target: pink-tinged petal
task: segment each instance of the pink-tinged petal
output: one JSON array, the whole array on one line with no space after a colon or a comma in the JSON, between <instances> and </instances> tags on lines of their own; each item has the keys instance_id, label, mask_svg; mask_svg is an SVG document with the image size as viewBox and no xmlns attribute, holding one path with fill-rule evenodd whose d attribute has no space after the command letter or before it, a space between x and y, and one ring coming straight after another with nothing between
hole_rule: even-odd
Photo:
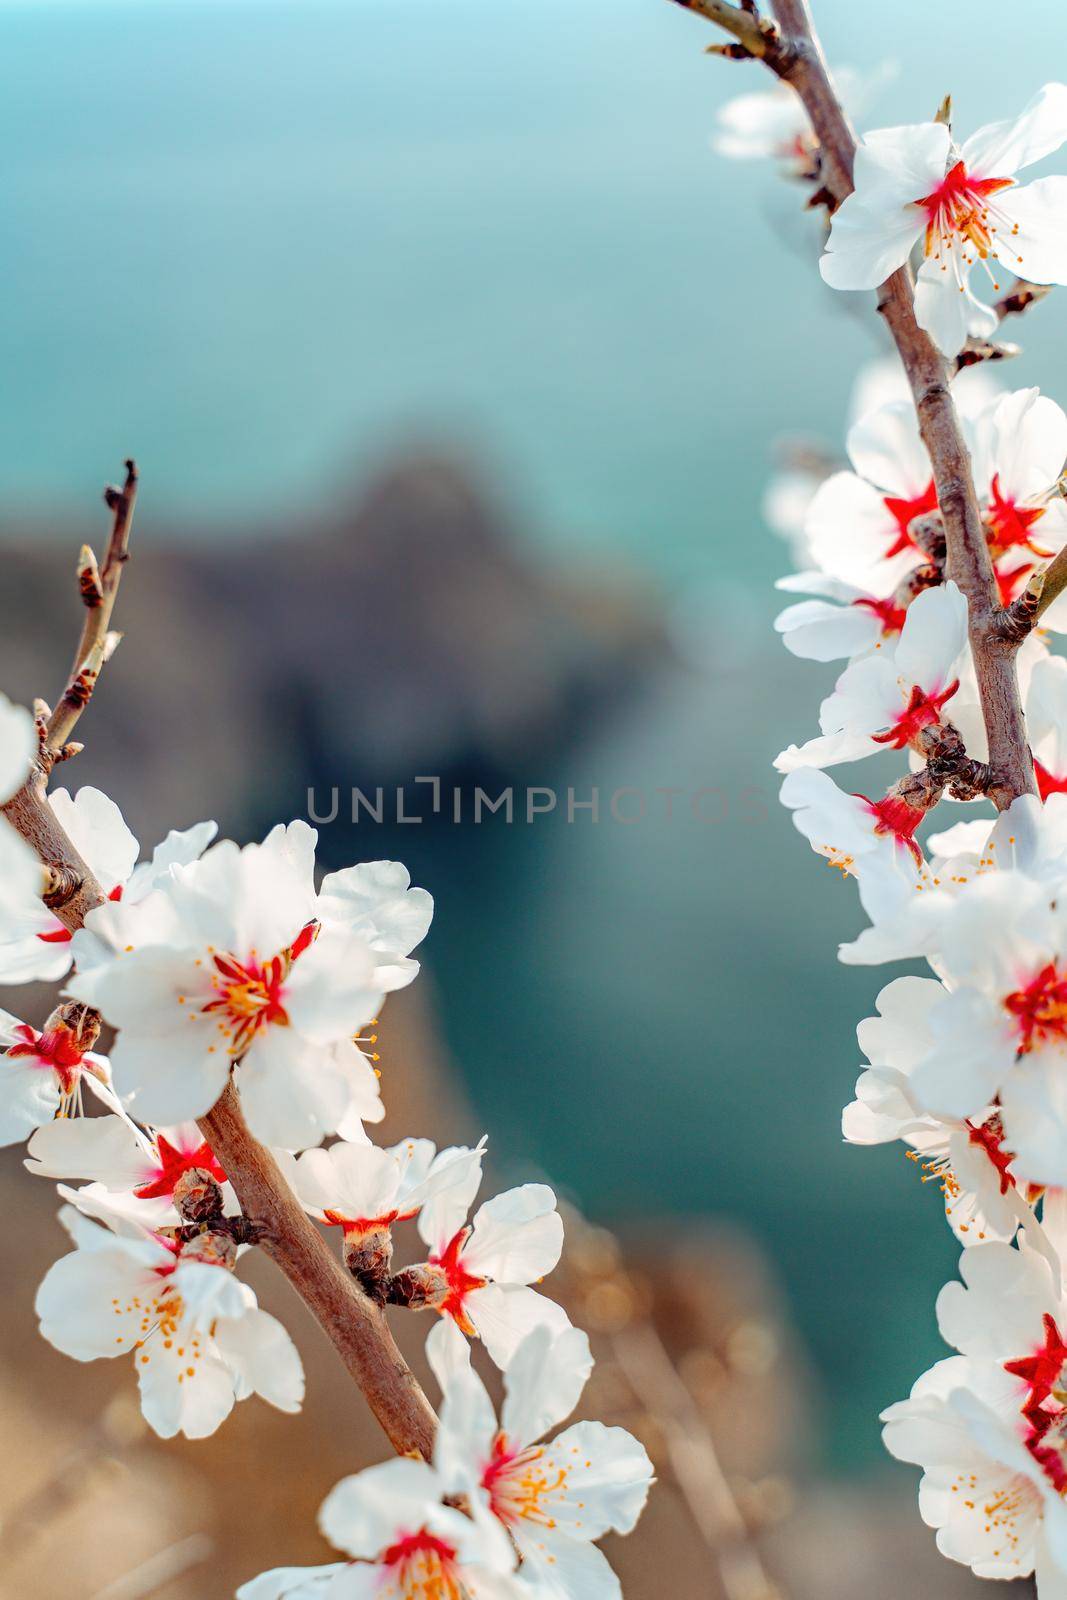
<instances>
[{"instance_id":1,"label":"pink-tinged petal","mask_svg":"<svg viewBox=\"0 0 1067 1600\"><path fill-rule=\"evenodd\" d=\"M1019 116L988 125L979 130L963 145L961 154L969 172L979 178L1011 177L1023 167L1036 162L1060 148L1067 139L1067 86L1053 81L1038 91Z\"/></svg>"},{"instance_id":2,"label":"pink-tinged petal","mask_svg":"<svg viewBox=\"0 0 1067 1600\"><path fill-rule=\"evenodd\" d=\"M939 694L958 674L957 667L967 640L968 608L966 599L954 582L949 581L935 588L924 591L910 605L894 658L894 665L904 685L921 687L927 694Z\"/></svg>"},{"instance_id":3,"label":"pink-tinged petal","mask_svg":"<svg viewBox=\"0 0 1067 1600\"><path fill-rule=\"evenodd\" d=\"M861 417L849 430L847 445L849 457L858 474L873 484L884 494L905 499L913 499L924 492L932 479L930 459L919 433L914 405L909 400L890 403Z\"/></svg>"},{"instance_id":4,"label":"pink-tinged petal","mask_svg":"<svg viewBox=\"0 0 1067 1600\"><path fill-rule=\"evenodd\" d=\"M1001 209L1018 231L1001 243L1001 259L1008 269L1033 282L1059 284L1067 283L1067 177L1050 176L1005 193Z\"/></svg>"},{"instance_id":5,"label":"pink-tinged petal","mask_svg":"<svg viewBox=\"0 0 1067 1600\"><path fill-rule=\"evenodd\" d=\"M918 323L929 334L940 351L948 357L955 356L962 348L969 336L989 337L998 327L997 314L974 294L968 283L959 284L953 273L931 257L923 262L918 274L915 292L915 312Z\"/></svg>"},{"instance_id":6,"label":"pink-tinged petal","mask_svg":"<svg viewBox=\"0 0 1067 1600\"><path fill-rule=\"evenodd\" d=\"M501 1415L501 1427L514 1447L521 1448L533 1443L566 1419L575 1408L592 1370L593 1362L587 1335L580 1328L569 1328L559 1335L542 1326L530 1334L519 1347L505 1373L505 1398Z\"/></svg>"},{"instance_id":7,"label":"pink-tinged petal","mask_svg":"<svg viewBox=\"0 0 1067 1600\"><path fill-rule=\"evenodd\" d=\"M299 1354L287 1331L277 1319L256 1307L239 1318L220 1318L214 1328L214 1342L223 1359L236 1379L237 1400L256 1394L281 1411L294 1414L301 1409L305 1390L305 1378Z\"/></svg>"}]
</instances>

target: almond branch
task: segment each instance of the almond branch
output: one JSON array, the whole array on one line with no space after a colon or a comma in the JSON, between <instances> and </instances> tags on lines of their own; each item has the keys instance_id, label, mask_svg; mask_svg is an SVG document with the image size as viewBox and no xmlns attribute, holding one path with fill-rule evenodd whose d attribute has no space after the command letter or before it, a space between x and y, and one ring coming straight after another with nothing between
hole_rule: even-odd
<instances>
[{"instance_id":1,"label":"almond branch","mask_svg":"<svg viewBox=\"0 0 1067 1600\"><path fill-rule=\"evenodd\" d=\"M930 459L947 541L946 576L956 581L969 602L969 633L995 784L988 792L1001 810L1020 794L1036 792L1014 661L1017 642L1004 636L1001 607L966 447L950 393L948 364L915 319L912 276L906 265L887 279L878 292L878 307L892 334L912 391L922 437ZM763 63L800 96L819 144L821 183L837 206L851 193L856 140L831 81L806 0L774 0L778 30L761 29ZM734 15L725 22L706 5L677 1L725 27L735 37L754 20L751 11L729 6Z\"/></svg>"},{"instance_id":2,"label":"almond branch","mask_svg":"<svg viewBox=\"0 0 1067 1600\"><path fill-rule=\"evenodd\" d=\"M261 1247L278 1265L333 1344L398 1454L431 1455L436 1422L434 1412L396 1345L383 1315L346 1271L302 1209L270 1153L252 1137L245 1122L237 1092L231 1083L210 1112L198 1121L202 1131L225 1170L247 1216L261 1226ZM35 852L44 866L45 899L65 927L76 932L90 910L106 902L104 890L61 826L46 798L49 751L47 745L23 789L3 807L4 814ZM107 558L98 576L102 600L90 607L77 654L82 662L107 633L127 547L137 474L129 462L125 489L112 491L115 517ZM64 700L53 718L61 735L70 729L83 707L64 709Z\"/></svg>"},{"instance_id":3,"label":"almond branch","mask_svg":"<svg viewBox=\"0 0 1067 1600\"><path fill-rule=\"evenodd\" d=\"M69 739L93 692L101 668L117 642L117 637L110 633L110 623L124 566L129 557L128 543L138 484L136 464L130 459L125 462L126 474L122 488L109 487L103 496L113 515L112 527L103 567L98 567L94 552L83 545L78 564L78 585L86 613L68 684L58 705L47 721L45 745L52 758Z\"/></svg>"}]
</instances>

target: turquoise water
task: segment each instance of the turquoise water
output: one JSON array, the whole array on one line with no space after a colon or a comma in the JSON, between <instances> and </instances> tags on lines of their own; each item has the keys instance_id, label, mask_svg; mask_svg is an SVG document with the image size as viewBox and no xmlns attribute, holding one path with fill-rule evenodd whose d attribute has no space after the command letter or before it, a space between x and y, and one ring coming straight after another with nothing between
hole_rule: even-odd
<instances>
[{"instance_id":1,"label":"turquoise water","mask_svg":"<svg viewBox=\"0 0 1067 1600\"><path fill-rule=\"evenodd\" d=\"M661 0L300 0L299 4L188 0L53 4L0 5L0 139L4 150L3 503L81 507L115 461L134 448L144 464L149 506L196 538L206 502L222 517L281 512L349 477L412 429L461 440L495 468L530 525L565 543L633 554L672 577L702 565L762 578L778 559L752 523L769 439L784 429L837 430L854 363L878 345L858 302L833 299L809 268L817 229L771 172L718 160L707 145L717 103L760 82L755 69L705 58L711 29ZM927 116L950 86L961 118L1009 114L1041 79L1041 18L1059 19L1054 0L1034 6L1012 42L1011 83L990 46L1004 15L993 0L894 5L875 41L865 7L829 0L818 7L836 60L904 55L909 24L917 46L877 106L879 121Z\"/></svg>"},{"instance_id":2,"label":"turquoise water","mask_svg":"<svg viewBox=\"0 0 1067 1600\"><path fill-rule=\"evenodd\" d=\"M852 1029L879 986L877 976L834 969L833 948L859 925L850 895L814 862L775 807L768 758L814 717L820 676L778 657L768 627L782 551L757 523L762 480L774 436L798 430L836 439L855 365L880 347L869 306L823 290L812 266L818 226L772 172L719 162L707 147L716 104L759 82L754 70L704 58L707 29L659 0L392 0L59 4L0 5L0 146L4 151L0 495L10 524L24 512L79 516L130 449L144 469L140 538L287 524L307 500L319 505L412 435L453 442L497 477L532 541L568 556L623 562L665 589L699 579L717 604L713 675L667 679L538 783L761 786L769 809L760 825L697 830L676 825L491 831L426 858L441 910L431 954L450 1038L499 1149L522 1149L600 1215L645 1218L663 1209L744 1219L773 1253L830 1404L832 1458L841 1463L877 1448L876 1415L937 1352L931 1300L955 1255L935 1209L898 1156L844 1150L836 1118L858 1067ZM818 6L836 60L896 57L903 67L875 120L921 118L952 88L962 123L1011 113L1043 79L1044 38L1061 8L1046 0L1012 36L1010 84L995 47L1005 11L991 0L898 4L879 13L843 0ZM1041 343L1017 370L1021 382L1064 370L1067 318L1055 303L1032 319Z\"/></svg>"}]
</instances>

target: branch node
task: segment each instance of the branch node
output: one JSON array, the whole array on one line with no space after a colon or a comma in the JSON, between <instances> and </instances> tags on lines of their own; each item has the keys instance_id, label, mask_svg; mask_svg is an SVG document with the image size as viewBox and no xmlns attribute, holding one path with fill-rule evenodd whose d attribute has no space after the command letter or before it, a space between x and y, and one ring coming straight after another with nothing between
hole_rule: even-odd
<instances>
[{"instance_id":1,"label":"branch node","mask_svg":"<svg viewBox=\"0 0 1067 1600\"><path fill-rule=\"evenodd\" d=\"M57 909L68 903L77 893L84 883L80 874L70 867L62 864L48 864L43 867L44 883L42 895L45 904L51 909Z\"/></svg>"}]
</instances>

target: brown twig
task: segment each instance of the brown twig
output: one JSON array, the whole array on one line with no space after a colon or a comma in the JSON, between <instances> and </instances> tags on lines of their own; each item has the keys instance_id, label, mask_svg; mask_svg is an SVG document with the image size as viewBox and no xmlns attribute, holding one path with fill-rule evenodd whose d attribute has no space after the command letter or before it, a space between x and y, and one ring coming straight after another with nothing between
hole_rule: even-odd
<instances>
[{"instance_id":1,"label":"brown twig","mask_svg":"<svg viewBox=\"0 0 1067 1600\"><path fill-rule=\"evenodd\" d=\"M382 1314L345 1270L301 1208L269 1151L254 1141L244 1120L237 1092L231 1084L199 1125L229 1178L247 1216L262 1229L262 1248L278 1265L331 1340L397 1452L430 1456L436 1423L434 1412L398 1349ZM36 853L45 868L41 885L56 916L72 932L81 927L88 912L106 901L104 890L61 826L46 798L48 755L45 751L23 789L3 807L5 815ZM106 635L124 561L137 474L129 462L125 489L113 491L114 526L106 560L98 578L105 600L91 607L79 649L81 660Z\"/></svg>"},{"instance_id":2,"label":"brown twig","mask_svg":"<svg viewBox=\"0 0 1067 1600\"><path fill-rule=\"evenodd\" d=\"M231 1084L199 1125L230 1180L246 1214L266 1227L261 1248L277 1263L333 1343L345 1365L363 1391L378 1420L398 1454L415 1453L429 1458L437 1419L424 1394L396 1346L382 1313L349 1275L302 1210L269 1151L256 1142L247 1129L236 1090Z\"/></svg>"},{"instance_id":3,"label":"brown twig","mask_svg":"<svg viewBox=\"0 0 1067 1600\"><path fill-rule=\"evenodd\" d=\"M970 639L989 748L989 759L998 781L990 796L1002 810L1020 793L1037 793L1014 664L1015 644L1003 636L998 592L966 448L950 392L948 364L916 321L911 273L906 265L891 275L878 292L878 306L893 337L911 388L923 440L929 455L946 533L947 551L946 576L956 581L968 600ZM779 33L766 41L761 59L783 81L790 83L802 100L820 147L820 178L839 205L851 192L856 140L831 81L806 0L774 0ZM712 17L736 36L739 13L728 23Z\"/></svg>"},{"instance_id":4,"label":"brown twig","mask_svg":"<svg viewBox=\"0 0 1067 1600\"><path fill-rule=\"evenodd\" d=\"M85 609L83 628L63 697L46 723L46 752L56 752L67 742L92 694L101 668L117 641L110 631L110 624L124 565L129 557L128 544L138 485L136 463L130 459L125 462L126 474L122 488L110 487L105 491L105 501L112 512L112 527L103 566L99 568L91 548L82 546L77 571L79 592Z\"/></svg>"},{"instance_id":5,"label":"brown twig","mask_svg":"<svg viewBox=\"0 0 1067 1600\"><path fill-rule=\"evenodd\" d=\"M1022 314L1032 305L1040 301L1050 293L1053 286L1046 284L1035 284L1023 279L1017 279L1012 289L994 303L993 308L1001 322L1009 316Z\"/></svg>"},{"instance_id":6,"label":"brown twig","mask_svg":"<svg viewBox=\"0 0 1067 1600\"><path fill-rule=\"evenodd\" d=\"M1067 587L1067 547L1063 548L1046 566L1032 575L1023 592L1002 613L1000 623L1002 633L1009 643L1019 645L1038 623L1041 617Z\"/></svg>"},{"instance_id":7,"label":"brown twig","mask_svg":"<svg viewBox=\"0 0 1067 1600\"><path fill-rule=\"evenodd\" d=\"M731 34L738 42L747 57L763 58L776 36L775 27L760 18L754 9L743 8L726 0L674 0L681 6L702 16Z\"/></svg>"}]
</instances>

